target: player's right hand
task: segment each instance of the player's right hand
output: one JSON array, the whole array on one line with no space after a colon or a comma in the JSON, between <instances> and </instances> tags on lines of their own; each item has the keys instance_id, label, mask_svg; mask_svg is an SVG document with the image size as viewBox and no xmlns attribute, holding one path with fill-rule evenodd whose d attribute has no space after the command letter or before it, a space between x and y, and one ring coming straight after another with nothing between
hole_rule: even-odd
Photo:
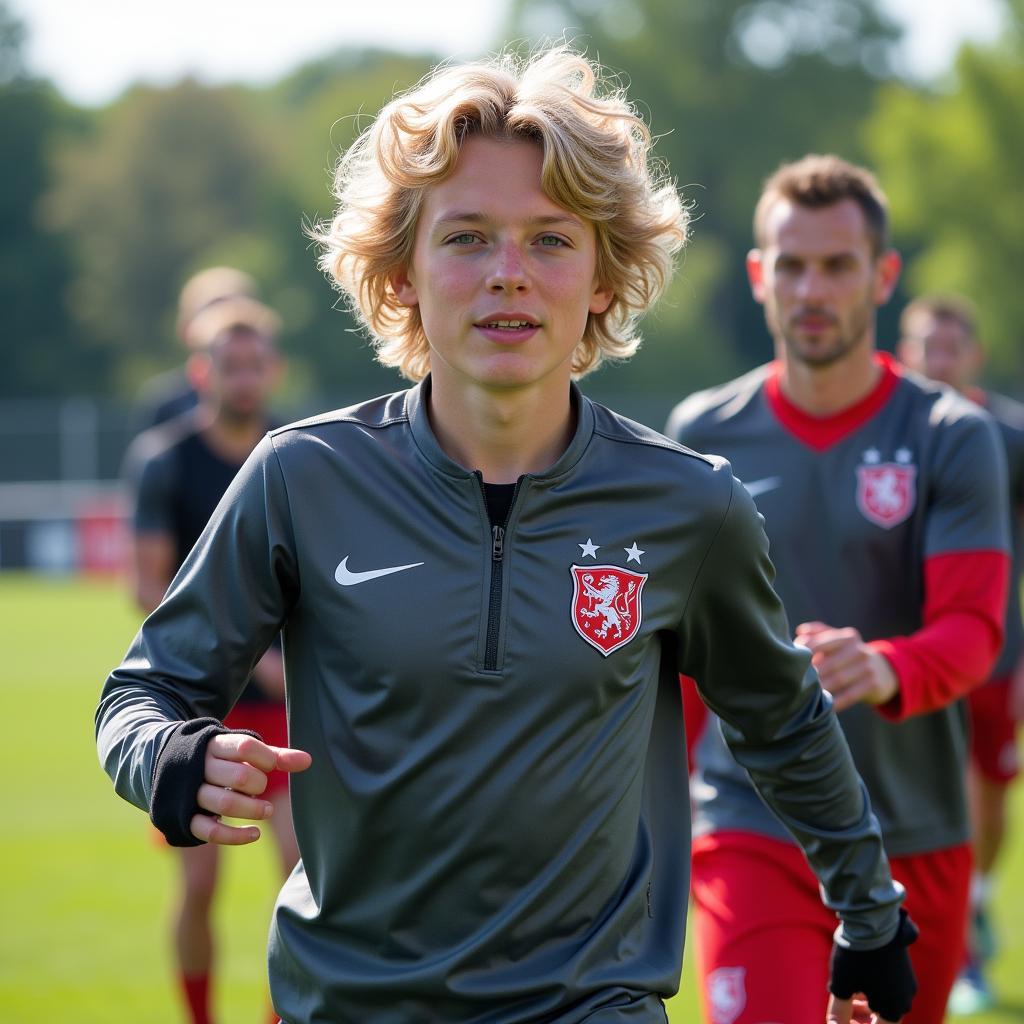
<instances>
[{"instance_id":1,"label":"player's right hand","mask_svg":"<svg viewBox=\"0 0 1024 1024\"><path fill-rule=\"evenodd\" d=\"M228 826L220 820L221 816L251 820L264 820L272 815L274 805L260 798L268 783L268 773L274 770L297 772L306 770L312 762L311 754L298 749L271 746L247 734L229 733L212 737L206 747L203 783L197 793L197 801L202 810L210 812L193 815L190 824L191 833L199 840L220 845L245 845L260 839L260 830L253 826Z\"/></svg>"}]
</instances>

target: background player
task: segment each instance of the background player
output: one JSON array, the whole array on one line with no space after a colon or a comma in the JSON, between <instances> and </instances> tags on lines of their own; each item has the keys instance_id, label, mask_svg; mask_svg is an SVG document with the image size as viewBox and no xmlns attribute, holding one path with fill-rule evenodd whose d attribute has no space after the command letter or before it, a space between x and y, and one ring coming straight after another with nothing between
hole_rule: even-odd
<instances>
[{"instance_id":1,"label":"background player","mask_svg":"<svg viewBox=\"0 0 1024 1024\"><path fill-rule=\"evenodd\" d=\"M1006 614L1003 650L988 682L968 694L971 724L968 786L975 868L971 886L971 926L968 930L968 959L950 999L951 1013L974 1013L993 1005L993 1000L984 972L985 961L992 955L994 939L987 906L992 886L992 873L1005 838L1008 788L1019 771L1016 737L1017 724L1024 709L1024 642L1019 593L1021 574L1021 516L1024 509L1024 406L1004 396L983 390L976 385L985 357L976 332L974 311L969 301L957 296L924 296L907 305L900 318L901 338L896 354L908 367L950 385L988 410L996 422L1007 455L1013 563Z\"/></svg>"},{"instance_id":2,"label":"background player","mask_svg":"<svg viewBox=\"0 0 1024 1024\"><path fill-rule=\"evenodd\" d=\"M896 362L875 349L875 310L890 297L899 273L899 256L888 247L885 199L870 173L834 157L811 156L782 168L766 182L754 218L757 247L748 255L748 275L776 344L777 360L728 384L690 397L673 412L667 432L688 445L727 456L765 517L779 594L835 705L879 819L895 875L907 888L907 905L923 932L911 955L923 988L907 1021L939 1024L959 964L970 871L969 833L963 779L966 722L957 698L986 676L1000 648L1008 566L1003 461L990 419L951 391L902 375ZM815 881L797 848L764 806L723 744L719 728L704 728L696 755L694 795L698 812L693 881L699 966L706 1015L714 1024L777 1021L798 1024L820 1020L832 924L819 905Z\"/></svg>"},{"instance_id":3,"label":"background player","mask_svg":"<svg viewBox=\"0 0 1024 1024\"><path fill-rule=\"evenodd\" d=\"M270 427L267 405L281 367L275 344L277 317L253 299L220 299L191 321L190 337L194 350L189 370L200 391L200 404L193 412L139 435L130 450L126 461L136 494L133 542L137 602L148 613L155 608L245 459ZM192 1022L203 1024L212 1020L211 977L215 961L210 915L219 870L216 844L181 849L181 888L174 920L174 945L181 986ZM256 730L271 743L287 745L283 669L279 645L273 647L254 665L253 678L225 720L231 728ZM264 796L273 808L271 823L285 874L291 869L298 857L292 826L286 774L271 773Z\"/></svg>"},{"instance_id":4,"label":"background player","mask_svg":"<svg viewBox=\"0 0 1024 1024\"><path fill-rule=\"evenodd\" d=\"M372 330L381 359L421 383L408 390L274 431L253 453L122 665L110 675L97 715L100 753L121 794L147 810L175 842L249 843L260 833L217 820L221 813L260 821L268 808L258 797L267 768L297 770L292 797L302 858L278 899L269 948L274 1005L289 1024L326 1020L665 1023L663 1000L679 983L690 836L677 671L690 670L729 726L733 748L774 808L800 836L841 919L833 983L841 1016L859 989L892 1021L907 1007L913 984L905 947L913 932L900 911L868 802L806 653L789 642L754 505L722 461L695 455L585 399L571 379L637 347L635 322L664 288L687 221L673 184L651 175L649 132L627 103L581 56L561 50L441 70L382 112L339 164L337 217L321 234L325 264ZM250 665L283 626L293 749L281 749L219 726Z\"/></svg>"},{"instance_id":5,"label":"background player","mask_svg":"<svg viewBox=\"0 0 1024 1024\"><path fill-rule=\"evenodd\" d=\"M256 298L257 293L256 282L249 274L232 267L216 266L204 269L191 276L183 286L179 296L176 326L177 338L193 354L203 346L190 335L190 327L199 314L219 302L238 297ZM144 383L137 399L134 414L136 433L168 421L193 410L199 402L199 392L194 375L203 372L205 361L201 355L197 360L190 360L183 366L158 375Z\"/></svg>"}]
</instances>

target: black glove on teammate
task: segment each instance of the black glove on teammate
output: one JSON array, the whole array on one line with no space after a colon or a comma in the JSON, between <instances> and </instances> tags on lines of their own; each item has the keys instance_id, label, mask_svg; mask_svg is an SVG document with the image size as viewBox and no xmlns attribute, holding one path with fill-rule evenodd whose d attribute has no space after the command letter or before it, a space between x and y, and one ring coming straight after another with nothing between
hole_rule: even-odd
<instances>
[{"instance_id":1,"label":"black glove on teammate","mask_svg":"<svg viewBox=\"0 0 1024 1024\"><path fill-rule=\"evenodd\" d=\"M909 1011L917 986L907 949L918 937L918 930L904 909L900 909L900 923L894 938L884 946L869 950L855 950L834 945L831 956L829 990L837 998L850 999L857 993L864 993L871 1010L888 1021L896 1021Z\"/></svg>"}]
</instances>

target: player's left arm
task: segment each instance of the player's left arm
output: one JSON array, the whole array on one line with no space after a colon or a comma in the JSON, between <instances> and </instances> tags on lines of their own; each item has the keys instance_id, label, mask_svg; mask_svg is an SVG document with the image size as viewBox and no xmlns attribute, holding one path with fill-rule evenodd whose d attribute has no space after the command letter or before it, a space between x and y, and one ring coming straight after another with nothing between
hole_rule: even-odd
<instances>
[{"instance_id":1,"label":"player's left arm","mask_svg":"<svg viewBox=\"0 0 1024 1024\"><path fill-rule=\"evenodd\" d=\"M980 414L935 427L942 432L934 453L934 484L920 499L928 502L924 531L922 627L909 635L864 641L856 629L817 622L798 625L796 639L810 650L823 684L834 695L837 711L860 701L875 705L885 718L897 720L934 711L959 698L988 677L1001 649L1010 569L1005 457L992 421Z\"/></svg>"},{"instance_id":2,"label":"player's left arm","mask_svg":"<svg viewBox=\"0 0 1024 1024\"><path fill-rule=\"evenodd\" d=\"M729 504L702 559L678 629L678 670L695 680L703 701L719 717L723 736L734 758L747 772L766 803L802 847L822 886L824 903L842 917L841 939L852 948L875 949L889 942L898 930L902 890L893 882L866 789L857 775L844 734L811 666L809 654L792 644L786 614L772 584L774 576L762 520L747 492L723 464L707 488L728 482Z\"/></svg>"}]
</instances>

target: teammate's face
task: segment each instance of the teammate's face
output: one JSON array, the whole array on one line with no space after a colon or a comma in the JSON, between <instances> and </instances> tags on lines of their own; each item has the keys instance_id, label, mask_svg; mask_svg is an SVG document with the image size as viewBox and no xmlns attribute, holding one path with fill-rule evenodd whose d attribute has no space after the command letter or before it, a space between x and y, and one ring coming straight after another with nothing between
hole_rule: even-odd
<instances>
[{"instance_id":1,"label":"teammate's face","mask_svg":"<svg viewBox=\"0 0 1024 1024\"><path fill-rule=\"evenodd\" d=\"M898 351L900 359L913 369L933 379L963 390L972 384L980 368L980 350L975 340L963 324L951 317L937 317L923 311L912 315L906 335L901 339Z\"/></svg>"},{"instance_id":2,"label":"teammate's face","mask_svg":"<svg viewBox=\"0 0 1024 1024\"><path fill-rule=\"evenodd\" d=\"M585 330L588 314L606 310L612 297L596 280L596 240L593 225L554 203L541 188L542 147L531 142L470 138L464 144L452 175L427 190L418 223L411 265L392 280L400 301L418 306L430 350L431 371L434 379L452 388L515 389L540 385L568 386L572 355Z\"/></svg>"},{"instance_id":3,"label":"teammate's face","mask_svg":"<svg viewBox=\"0 0 1024 1024\"><path fill-rule=\"evenodd\" d=\"M205 391L223 417L236 421L260 418L264 415L272 390L277 381L280 365L276 350L270 341L257 333L246 331L234 331L223 335L214 341L209 354L209 367L206 379Z\"/></svg>"},{"instance_id":4,"label":"teammate's face","mask_svg":"<svg viewBox=\"0 0 1024 1024\"><path fill-rule=\"evenodd\" d=\"M899 271L899 258L892 250L877 257L872 250L864 215L856 201L846 200L827 207L811 209L780 198L769 210L764 225L764 247L748 255L748 272L755 298L764 305L768 327L788 358L813 366L825 367L835 363L860 346L873 346L875 310L891 296Z\"/></svg>"}]
</instances>

